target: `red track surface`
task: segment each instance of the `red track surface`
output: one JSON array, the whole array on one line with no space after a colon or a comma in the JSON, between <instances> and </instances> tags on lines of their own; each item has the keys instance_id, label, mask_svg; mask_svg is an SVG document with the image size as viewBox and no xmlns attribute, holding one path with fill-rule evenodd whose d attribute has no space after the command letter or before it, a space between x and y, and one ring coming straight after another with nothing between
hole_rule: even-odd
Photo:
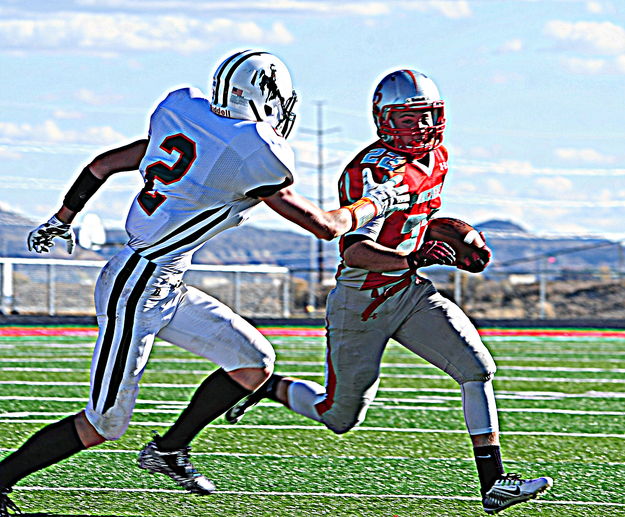
<instances>
[{"instance_id":1,"label":"red track surface","mask_svg":"<svg viewBox=\"0 0 625 517\"><path fill-rule=\"evenodd\" d=\"M482 328L479 333L483 336L523 336L546 337L586 337L609 338L625 338L625 330L605 329L543 328ZM80 336L91 337L97 335L97 328L87 326L83 327L77 326L0 326L0 337L68 336ZM266 336L293 336L312 337L325 335L325 329L321 327L260 327L259 330Z\"/></svg>"}]
</instances>

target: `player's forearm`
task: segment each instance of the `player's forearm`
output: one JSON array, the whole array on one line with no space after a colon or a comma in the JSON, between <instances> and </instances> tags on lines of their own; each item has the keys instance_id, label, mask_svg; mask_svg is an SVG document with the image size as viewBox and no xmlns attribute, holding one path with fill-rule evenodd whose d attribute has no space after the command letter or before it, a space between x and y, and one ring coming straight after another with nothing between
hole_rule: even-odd
<instances>
[{"instance_id":1,"label":"player's forearm","mask_svg":"<svg viewBox=\"0 0 625 517\"><path fill-rule=\"evenodd\" d=\"M385 272L401 270L409 268L405 253L383 246L371 240L364 240L355 243L348 247L343 253L343 259L347 266L377 272Z\"/></svg>"},{"instance_id":2,"label":"player's forearm","mask_svg":"<svg viewBox=\"0 0 625 517\"><path fill-rule=\"evenodd\" d=\"M352 225L352 217L349 211L344 209L331 210L326 212L313 203L298 194L291 188L285 188L273 195L262 199L266 204L280 215L322 239L330 240L349 231Z\"/></svg>"},{"instance_id":3,"label":"player's forearm","mask_svg":"<svg viewBox=\"0 0 625 517\"><path fill-rule=\"evenodd\" d=\"M351 229L352 223L351 215L345 210L334 210L326 212L316 207L309 210L297 211L291 211L287 214L282 213L283 216L307 230L313 234L318 238L326 240L331 240L346 233Z\"/></svg>"},{"instance_id":4,"label":"player's forearm","mask_svg":"<svg viewBox=\"0 0 625 517\"><path fill-rule=\"evenodd\" d=\"M65 195L63 205L55 215L61 222L71 223L75 217L84 207L86 203L99 189L110 175L123 171L137 169L147 149L148 140L144 139L103 153L92 160L81 172Z\"/></svg>"}]
</instances>

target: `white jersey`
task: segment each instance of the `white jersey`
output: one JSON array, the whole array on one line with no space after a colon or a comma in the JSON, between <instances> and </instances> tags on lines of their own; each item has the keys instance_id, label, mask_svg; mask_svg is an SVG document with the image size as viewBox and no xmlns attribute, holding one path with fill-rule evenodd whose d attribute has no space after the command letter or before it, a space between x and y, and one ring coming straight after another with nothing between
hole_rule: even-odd
<instances>
[{"instance_id":1,"label":"white jersey","mask_svg":"<svg viewBox=\"0 0 625 517\"><path fill-rule=\"evenodd\" d=\"M146 186L133 201L126 223L130 247L152 262L168 266L171 273L183 272L190 263L193 252L206 241L221 231L241 224L247 217L247 212L260 202L260 197L269 196L293 182L294 156L291 147L266 123L225 118L213 113L210 108L210 101L195 88L185 88L171 92L157 107L151 117L148 148L139 168Z\"/></svg>"}]
</instances>

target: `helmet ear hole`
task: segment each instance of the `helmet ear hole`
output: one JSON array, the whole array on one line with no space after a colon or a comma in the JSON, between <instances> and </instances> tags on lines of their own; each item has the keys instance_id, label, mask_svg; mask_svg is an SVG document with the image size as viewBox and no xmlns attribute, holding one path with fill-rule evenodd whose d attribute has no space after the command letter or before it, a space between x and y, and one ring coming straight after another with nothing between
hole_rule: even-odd
<instances>
[{"instance_id":1,"label":"helmet ear hole","mask_svg":"<svg viewBox=\"0 0 625 517\"><path fill-rule=\"evenodd\" d=\"M266 105L265 104L264 109L266 116L271 116L273 111L271 107L271 106Z\"/></svg>"}]
</instances>

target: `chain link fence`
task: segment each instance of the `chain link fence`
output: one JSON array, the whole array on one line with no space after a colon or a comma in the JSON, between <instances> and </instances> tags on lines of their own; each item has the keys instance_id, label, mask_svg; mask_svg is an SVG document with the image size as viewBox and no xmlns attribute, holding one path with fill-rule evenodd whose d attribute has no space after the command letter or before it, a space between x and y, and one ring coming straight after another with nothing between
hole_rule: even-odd
<instances>
[{"instance_id":1,"label":"chain link fence","mask_svg":"<svg viewBox=\"0 0 625 517\"><path fill-rule=\"evenodd\" d=\"M95 315L93 298L94 287L101 268L105 265L105 261L0 258L1 313L7 314L80 315ZM185 282L202 290L218 299L244 317L290 317L290 274L287 268L275 266L222 266L192 265L184 278Z\"/></svg>"}]
</instances>

